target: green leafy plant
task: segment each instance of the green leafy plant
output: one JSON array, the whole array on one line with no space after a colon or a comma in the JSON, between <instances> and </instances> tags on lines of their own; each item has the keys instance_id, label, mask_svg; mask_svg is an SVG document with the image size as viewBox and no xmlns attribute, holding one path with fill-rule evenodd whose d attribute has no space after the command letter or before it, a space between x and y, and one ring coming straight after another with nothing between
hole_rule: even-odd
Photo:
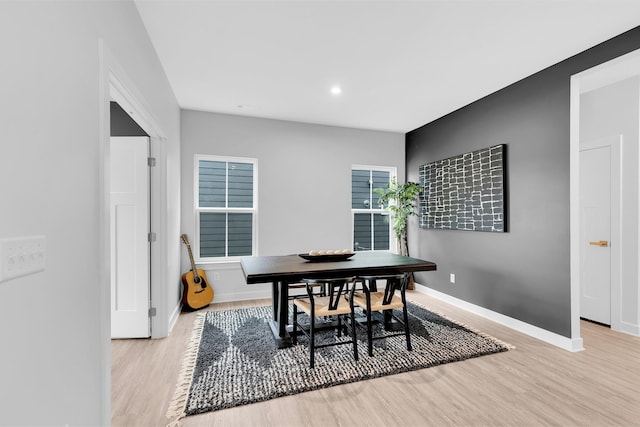
<instances>
[{"instance_id":1,"label":"green leafy plant","mask_svg":"<svg viewBox=\"0 0 640 427\"><path fill-rule=\"evenodd\" d=\"M407 237L407 232L408 218L412 215L417 215L415 208L415 201L421 190L420 185L414 182L408 182L404 184L399 184L396 178L392 177L388 188L376 188L373 190L379 197L378 203L380 207L388 211L390 215L392 223L392 227L397 240L398 254L409 256Z\"/></svg>"}]
</instances>

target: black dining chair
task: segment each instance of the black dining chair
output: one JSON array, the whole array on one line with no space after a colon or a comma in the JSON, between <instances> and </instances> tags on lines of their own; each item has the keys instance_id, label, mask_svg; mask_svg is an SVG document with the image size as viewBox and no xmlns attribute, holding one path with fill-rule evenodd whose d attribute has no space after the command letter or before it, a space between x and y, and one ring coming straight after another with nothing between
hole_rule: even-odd
<instances>
[{"instance_id":1,"label":"black dining chair","mask_svg":"<svg viewBox=\"0 0 640 427\"><path fill-rule=\"evenodd\" d=\"M404 335L406 338L407 350L412 350L407 308L406 297L406 289L408 285L408 273L396 275L370 276L364 276L358 277L363 280L362 290L354 293L354 304L360 307L366 314L367 341L368 345L368 355L373 357L373 341L391 337ZM386 330L393 318L403 326L403 330L399 332L392 332L386 331L378 336L373 337L373 312L382 312L384 320L384 328ZM378 282L383 280L387 282L383 291L377 291ZM394 313L393 309L398 309L402 311L402 320ZM399 296L395 295L398 290Z\"/></svg>"},{"instance_id":2,"label":"black dining chair","mask_svg":"<svg viewBox=\"0 0 640 427\"><path fill-rule=\"evenodd\" d=\"M312 369L315 364L315 350L319 348L347 344L353 344L354 359L358 361L358 356L356 332L356 324L354 312L354 294L356 283L364 281L351 277L347 278L307 279L302 280L306 287L307 295L301 298L293 298L293 325L292 342L296 345L298 333L304 333L309 339L310 363ZM336 328L337 338L341 337L343 332L348 333L344 317L348 319L351 326L351 340L338 340L322 344L316 344L316 334L319 323L317 318L331 319L337 323L331 326ZM299 315L305 312L309 318L309 325L299 323ZM318 285L322 285L325 295L319 295L313 292Z\"/></svg>"},{"instance_id":3,"label":"black dining chair","mask_svg":"<svg viewBox=\"0 0 640 427\"><path fill-rule=\"evenodd\" d=\"M306 287L307 287L305 283L295 283L291 284L288 284L289 295L288 297L289 301L293 301L295 298L308 297L306 291ZM326 295L325 287L325 283L319 283L313 285L315 295L323 296Z\"/></svg>"}]
</instances>

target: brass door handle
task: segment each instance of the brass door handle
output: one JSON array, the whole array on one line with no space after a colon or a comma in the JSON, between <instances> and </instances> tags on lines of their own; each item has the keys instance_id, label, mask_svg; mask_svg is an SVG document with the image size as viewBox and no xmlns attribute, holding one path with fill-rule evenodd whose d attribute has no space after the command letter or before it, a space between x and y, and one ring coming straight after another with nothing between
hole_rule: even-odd
<instances>
[{"instance_id":1,"label":"brass door handle","mask_svg":"<svg viewBox=\"0 0 640 427\"><path fill-rule=\"evenodd\" d=\"M599 240L601 241L593 241L589 242L589 245L604 247L608 247L608 241L604 240Z\"/></svg>"}]
</instances>

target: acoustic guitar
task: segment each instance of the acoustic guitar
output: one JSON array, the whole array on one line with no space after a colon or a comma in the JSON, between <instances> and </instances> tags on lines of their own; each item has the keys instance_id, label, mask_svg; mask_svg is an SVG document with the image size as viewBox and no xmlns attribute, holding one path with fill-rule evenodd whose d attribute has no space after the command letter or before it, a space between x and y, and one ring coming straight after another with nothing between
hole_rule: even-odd
<instances>
[{"instance_id":1,"label":"acoustic guitar","mask_svg":"<svg viewBox=\"0 0 640 427\"><path fill-rule=\"evenodd\" d=\"M207 280L205 272L201 269L196 268L190 244L186 234L182 234L181 238L187 248L191 265L191 270L182 275L183 291L182 301L184 305L193 310L202 308L210 304L214 297L213 289Z\"/></svg>"}]
</instances>

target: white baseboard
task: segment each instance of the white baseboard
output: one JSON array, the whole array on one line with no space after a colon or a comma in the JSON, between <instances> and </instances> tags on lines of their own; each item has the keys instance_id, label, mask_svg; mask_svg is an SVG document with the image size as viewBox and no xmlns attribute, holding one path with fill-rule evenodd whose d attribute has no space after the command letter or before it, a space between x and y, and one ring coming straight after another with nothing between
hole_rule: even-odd
<instances>
[{"instance_id":1,"label":"white baseboard","mask_svg":"<svg viewBox=\"0 0 640 427\"><path fill-rule=\"evenodd\" d=\"M174 309L169 318L168 333L170 333L175 325L181 312L182 306L183 305L179 302L174 308Z\"/></svg>"},{"instance_id":2,"label":"white baseboard","mask_svg":"<svg viewBox=\"0 0 640 427\"><path fill-rule=\"evenodd\" d=\"M267 298L272 299L272 294L270 288L267 290L258 290L247 292L232 292L222 293L216 292L215 294L213 303L224 302L242 301L246 300L261 299Z\"/></svg>"},{"instance_id":3,"label":"white baseboard","mask_svg":"<svg viewBox=\"0 0 640 427\"><path fill-rule=\"evenodd\" d=\"M510 317L476 305L416 283L415 288L416 291L435 298L467 311L488 319L517 331L553 345L568 351L575 352L584 350L582 338L568 338Z\"/></svg>"},{"instance_id":4,"label":"white baseboard","mask_svg":"<svg viewBox=\"0 0 640 427\"><path fill-rule=\"evenodd\" d=\"M640 326L638 325L626 322L621 322L619 332L622 332L631 335L636 336L640 336Z\"/></svg>"}]
</instances>

